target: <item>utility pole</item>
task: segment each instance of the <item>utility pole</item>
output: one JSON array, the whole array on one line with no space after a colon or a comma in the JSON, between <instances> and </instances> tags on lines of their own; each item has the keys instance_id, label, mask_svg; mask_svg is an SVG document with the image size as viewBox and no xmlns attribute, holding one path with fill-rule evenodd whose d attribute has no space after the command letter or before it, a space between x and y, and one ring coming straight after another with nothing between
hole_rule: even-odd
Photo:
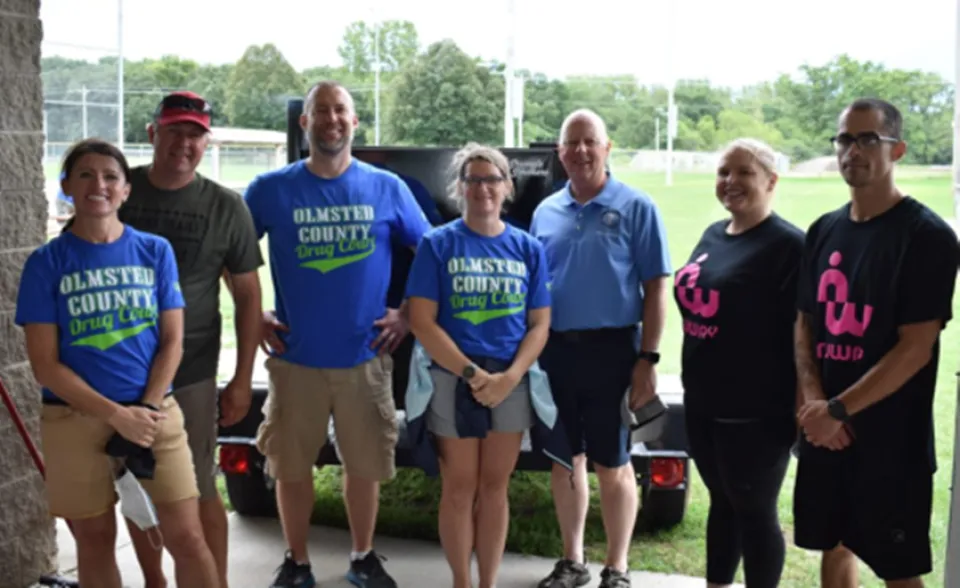
<instances>
[{"instance_id":1,"label":"utility pole","mask_svg":"<svg viewBox=\"0 0 960 588\"><path fill-rule=\"evenodd\" d=\"M381 23L374 5L371 5L371 13L373 17L374 45L374 104L375 113L374 145L380 146L381 128L380 95L381 73L380 45Z\"/></svg>"},{"instance_id":2,"label":"utility pole","mask_svg":"<svg viewBox=\"0 0 960 588\"><path fill-rule=\"evenodd\" d=\"M667 3L668 14L666 31L667 35L666 47L667 57L666 61L668 94L667 127L666 169L665 184L669 187L673 185L673 141L677 134L677 108L674 100L675 82L675 77L673 69L673 44L675 25L675 0Z\"/></svg>"},{"instance_id":3,"label":"utility pole","mask_svg":"<svg viewBox=\"0 0 960 588\"><path fill-rule=\"evenodd\" d=\"M123 43L123 29L124 25L123 16L123 0L117 0L117 23L118 27L117 34L118 71L117 90L117 149L124 150L124 56Z\"/></svg>"},{"instance_id":4,"label":"utility pole","mask_svg":"<svg viewBox=\"0 0 960 588\"><path fill-rule=\"evenodd\" d=\"M82 134L81 139L89 138L88 119L88 112L87 103L88 89L84 84L81 89L81 106L82 128Z\"/></svg>"},{"instance_id":5,"label":"utility pole","mask_svg":"<svg viewBox=\"0 0 960 588\"><path fill-rule=\"evenodd\" d=\"M515 14L515 0L506 0L507 4L507 46L504 76L505 91L504 98L504 147L510 148L514 146L514 119L512 106L514 101L514 69L516 21Z\"/></svg>"},{"instance_id":6,"label":"utility pole","mask_svg":"<svg viewBox=\"0 0 960 588\"><path fill-rule=\"evenodd\" d=\"M955 434L953 458L953 466L947 542L944 581L945 588L960 588L960 528L960 423L960 403L955 414ZM960 222L960 135L960 85L960 6L955 5L955 95L953 137L953 158L952 165L953 171L954 223ZM958 388L958 397L960 397L960 388Z\"/></svg>"}]
</instances>

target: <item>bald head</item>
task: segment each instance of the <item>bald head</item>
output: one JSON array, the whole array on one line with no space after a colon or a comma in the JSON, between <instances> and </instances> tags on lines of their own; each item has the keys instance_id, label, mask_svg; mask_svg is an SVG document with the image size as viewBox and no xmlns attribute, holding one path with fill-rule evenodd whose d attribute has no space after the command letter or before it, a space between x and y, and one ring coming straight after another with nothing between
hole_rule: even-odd
<instances>
[{"instance_id":1,"label":"bald head","mask_svg":"<svg viewBox=\"0 0 960 588\"><path fill-rule=\"evenodd\" d=\"M355 105L351 94L343 85L338 82L331 80L325 80L317 83L312 86L305 97L304 106L304 111L309 112L312 108L318 96L328 97L332 97L334 101L339 101L348 105L351 112L355 112Z\"/></svg>"},{"instance_id":2,"label":"bald head","mask_svg":"<svg viewBox=\"0 0 960 588\"><path fill-rule=\"evenodd\" d=\"M592 110L584 108L576 110L569 114L562 123L560 133L560 143L565 144L572 139L577 140L584 135L589 135L598 142L605 143L609 141L606 125L602 118Z\"/></svg>"}]
</instances>

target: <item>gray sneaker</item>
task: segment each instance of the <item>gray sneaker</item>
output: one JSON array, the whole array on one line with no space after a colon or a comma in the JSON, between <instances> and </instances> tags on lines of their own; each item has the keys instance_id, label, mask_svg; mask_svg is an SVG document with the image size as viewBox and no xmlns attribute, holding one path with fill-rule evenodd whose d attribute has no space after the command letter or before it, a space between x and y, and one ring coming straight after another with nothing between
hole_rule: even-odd
<instances>
[{"instance_id":1,"label":"gray sneaker","mask_svg":"<svg viewBox=\"0 0 960 588\"><path fill-rule=\"evenodd\" d=\"M578 588L585 585L591 581L591 575L585 565L573 561L568 559L561 559L556 564L551 573L539 583L537 588Z\"/></svg>"},{"instance_id":2,"label":"gray sneaker","mask_svg":"<svg viewBox=\"0 0 960 588\"><path fill-rule=\"evenodd\" d=\"M598 588L630 588L631 584L629 577L629 575L609 567L605 567L601 573L601 582Z\"/></svg>"}]
</instances>

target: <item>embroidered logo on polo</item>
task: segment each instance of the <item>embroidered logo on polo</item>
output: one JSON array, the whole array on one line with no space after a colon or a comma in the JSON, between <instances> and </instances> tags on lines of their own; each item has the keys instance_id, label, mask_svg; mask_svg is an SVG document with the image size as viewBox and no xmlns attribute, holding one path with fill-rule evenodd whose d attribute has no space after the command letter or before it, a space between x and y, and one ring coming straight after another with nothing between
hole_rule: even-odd
<instances>
[{"instance_id":1,"label":"embroidered logo on polo","mask_svg":"<svg viewBox=\"0 0 960 588\"><path fill-rule=\"evenodd\" d=\"M300 267L316 270L324 274L350 264L358 262L372 255L375 249L375 240L370 233L375 219L374 207L369 205L337 206L298 208L293 210L293 219L297 228L298 244L295 251Z\"/></svg>"},{"instance_id":2,"label":"embroidered logo on polo","mask_svg":"<svg viewBox=\"0 0 960 588\"><path fill-rule=\"evenodd\" d=\"M453 317L468 321L475 326L495 319L523 312L525 308L527 295L526 290L528 271L525 263L516 260L495 258L476 258L456 257L447 262L447 272L450 278L453 293L449 300L450 306L454 310Z\"/></svg>"},{"instance_id":3,"label":"embroidered logo on polo","mask_svg":"<svg viewBox=\"0 0 960 588\"><path fill-rule=\"evenodd\" d=\"M118 344L137 335L155 325L158 315L156 298L155 273L152 268L137 266L109 267L70 273L60 279L59 293L66 298L67 311L70 317L68 337L72 338L71 346L86 346L105 351Z\"/></svg>"}]
</instances>

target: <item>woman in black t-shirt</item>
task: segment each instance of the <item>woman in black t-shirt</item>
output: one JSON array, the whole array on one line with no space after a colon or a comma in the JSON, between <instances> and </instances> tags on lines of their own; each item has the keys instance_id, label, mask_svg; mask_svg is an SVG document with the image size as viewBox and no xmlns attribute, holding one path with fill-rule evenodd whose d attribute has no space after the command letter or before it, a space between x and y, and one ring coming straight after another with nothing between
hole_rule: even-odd
<instances>
[{"instance_id":1,"label":"woman in black t-shirt","mask_svg":"<svg viewBox=\"0 0 960 588\"><path fill-rule=\"evenodd\" d=\"M776 587L784 563L785 545L778 518L777 501L795 439L796 381L793 352L793 330L798 270L804 239L802 231L772 212L771 204L777 180L775 152L767 145L753 139L738 139L725 148L718 162L715 194L730 216L707 227L685 265L675 276L675 299L683 319L682 372L690 453L709 491L711 501L707 527L707 581L709 587L731 585L742 555L747 585L751 588Z\"/></svg>"}]
</instances>

